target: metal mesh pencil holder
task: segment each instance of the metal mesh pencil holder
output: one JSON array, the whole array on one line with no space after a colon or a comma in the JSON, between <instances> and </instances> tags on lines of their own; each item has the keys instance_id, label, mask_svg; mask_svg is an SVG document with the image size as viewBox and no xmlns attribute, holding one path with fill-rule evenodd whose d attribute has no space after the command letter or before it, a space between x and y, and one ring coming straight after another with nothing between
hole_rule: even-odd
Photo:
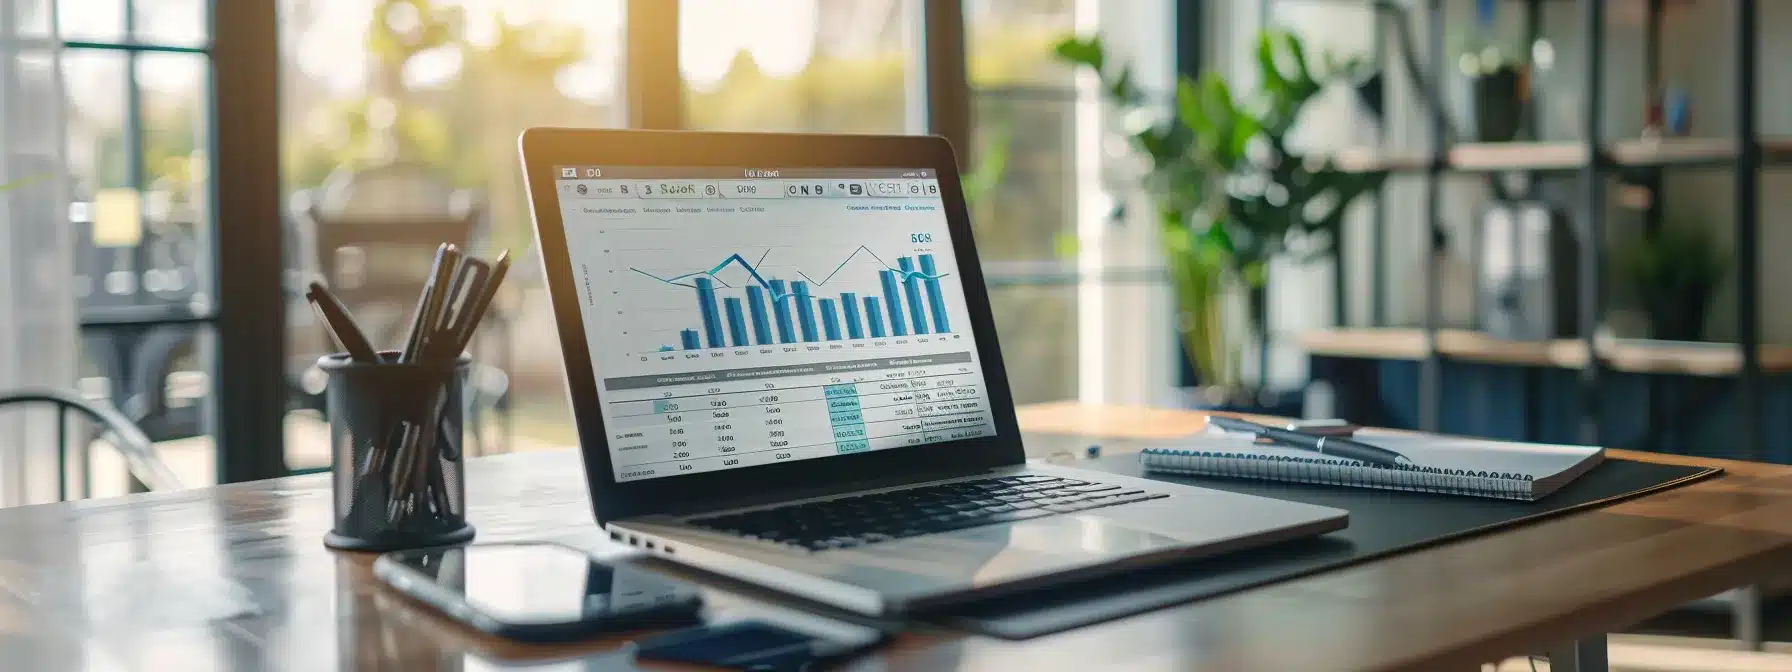
<instances>
[{"instance_id":1,"label":"metal mesh pencil holder","mask_svg":"<svg viewBox=\"0 0 1792 672\"><path fill-rule=\"evenodd\" d=\"M328 375L327 404L332 444L333 528L325 537L325 545L341 550L381 551L461 543L471 540L476 532L465 520L464 446L463 421L470 411L464 391L472 359L464 354L453 362L396 364L397 352L381 353L388 361L377 363L353 362L346 353L321 357L318 367Z\"/></svg>"}]
</instances>

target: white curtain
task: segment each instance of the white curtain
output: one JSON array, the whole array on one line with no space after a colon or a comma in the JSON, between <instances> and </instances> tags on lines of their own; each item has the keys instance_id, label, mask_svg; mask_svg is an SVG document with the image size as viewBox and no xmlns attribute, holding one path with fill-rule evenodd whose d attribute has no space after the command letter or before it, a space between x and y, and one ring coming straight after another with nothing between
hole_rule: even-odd
<instances>
[{"instance_id":1,"label":"white curtain","mask_svg":"<svg viewBox=\"0 0 1792 672\"><path fill-rule=\"evenodd\" d=\"M66 166L64 97L59 56L60 42L54 23L57 0L24 3L0 2L0 391L28 388L70 389L75 384L79 333L72 284L73 254L69 217L69 172ZM57 415L50 409L0 412L0 506L52 500L56 493Z\"/></svg>"}]
</instances>

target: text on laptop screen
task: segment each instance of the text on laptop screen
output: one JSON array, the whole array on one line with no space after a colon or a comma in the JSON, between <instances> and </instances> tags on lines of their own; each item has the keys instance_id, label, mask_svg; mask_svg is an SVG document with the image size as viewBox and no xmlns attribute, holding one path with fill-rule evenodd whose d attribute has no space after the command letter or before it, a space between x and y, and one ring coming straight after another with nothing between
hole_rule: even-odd
<instances>
[{"instance_id":1,"label":"text on laptop screen","mask_svg":"<svg viewBox=\"0 0 1792 672\"><path fill-rule=\"evenodd\" d=\"M558 166L557 192L589 352L601 392L601 407L615 479L629 481L761 465L993 435L994 427L935 171L924 169L797 169Z\"/></svg>"}]
</instances>

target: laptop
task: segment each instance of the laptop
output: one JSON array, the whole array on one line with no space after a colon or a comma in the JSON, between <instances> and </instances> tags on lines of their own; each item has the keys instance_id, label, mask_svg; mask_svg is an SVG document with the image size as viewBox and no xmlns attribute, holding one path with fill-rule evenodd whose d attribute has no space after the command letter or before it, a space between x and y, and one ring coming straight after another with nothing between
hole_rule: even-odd
<instances>
[{"instance_id":1,"label":"laptop","mask_svg":"<svg viewBox=\"0 0 1792 672\"><path fill-rule=\"evenodd\" d=\"M686 565L868 615L901 615L959 601L1321 534L1347 526L1345 510L1027 462L952 148L935 137L716 133L532 128L519 138L525 175L595 517L612 539Z\"/></svg>"}]
</instances>

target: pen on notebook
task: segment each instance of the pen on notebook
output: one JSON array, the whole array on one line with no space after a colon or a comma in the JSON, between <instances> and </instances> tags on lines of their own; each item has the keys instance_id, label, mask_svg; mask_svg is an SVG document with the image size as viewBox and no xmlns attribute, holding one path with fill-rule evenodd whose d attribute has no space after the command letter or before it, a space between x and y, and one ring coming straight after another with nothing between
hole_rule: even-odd
<instances>
[{"instance_id":1,"label":"pen on notebook","mask_svg":"<svg viewBox=\"0 0 1792 672\"><path fill-rule=\"evenodd\" d=\"M1397 452L1345 438L1334 436L1316 436L1299 432L1275 428L1244 420L1221 416L1210 416L1208 422L1225 430L1252 434L1269 439L1280 445L1312 451L1322 454L1387 466L1410 464L1411 460Z\"/></svg>"},{"instance_id":2,"label":"pen on notebook","mask_svg":"<svg viewBox=\"0 0 1792 672\"><path fill-rule=\"evenodd\" d=\"M376 363L382 360L346 307L326 288L320 283L312 282L306 295L313 307L325 324L327 329L355 362Z\"/></svg>"}]
</instances>

